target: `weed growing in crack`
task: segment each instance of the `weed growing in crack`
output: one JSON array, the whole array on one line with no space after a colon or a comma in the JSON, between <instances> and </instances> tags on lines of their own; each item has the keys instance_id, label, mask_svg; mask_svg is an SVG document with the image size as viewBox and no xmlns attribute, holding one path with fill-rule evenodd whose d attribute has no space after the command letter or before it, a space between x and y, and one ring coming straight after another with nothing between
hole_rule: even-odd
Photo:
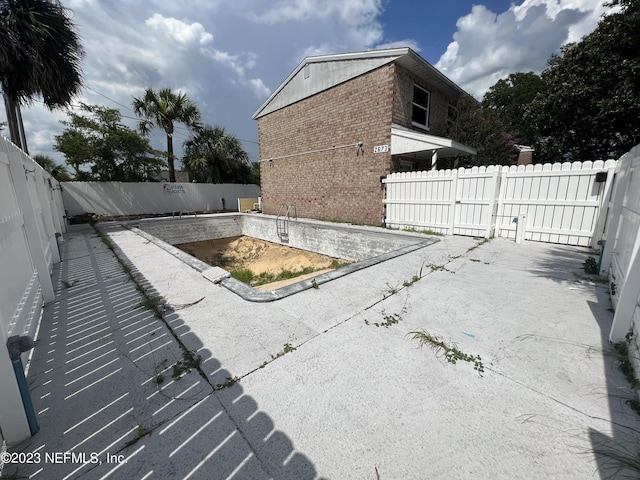
<instances>
[{"instance_id":1,"label":"weed growing in crack","mask_svg":"<svg viewBox=\"0 0 640 480\"><path fill-rule=\"evenodd\" d=\"M143 426L142 424L138 424L135 430L135 438L126 442L125 441L124 448L126 448L134 444L144 437L144 436L149 435L152 431L152 429L148 429Z\"/></svg>"},{"instance_id":2,"label":"weed growing in crack","mask_svg":"<svg viewBox=\"0 0 640 480\"><path fill-rule=\"evenodd\" d=\"M419 331L412 331L408 333L414 340L418 341L421 347L427 345L435 350L437 356L441 356L449 363L455 364L459 361L465 361L473 364L475 370L482 374L484 371L484 367L480 355L472 356L460 351L455 343L447 343L438 337L434 336L423 330Z\"/></svg>"},{"instance_id":3,"label":"weed growing in crack","mask_svg":"<svg viewBox=\"0 0 640 480\"><path fill-rule=\"evenodd\" d=\"M389 297L398 293L399 289L400 288L396 287L391 286L388 282L386 283L388 290L384 292L383 293L383 299L385 299Z\"/></svg>"},{"instance_id":4,"label":"weed growing in crack","mask_svg":"<svg viewBox=\"0 0 640 480\"><path fill-rule=\"evenodd\" d=\"M400 313L391 314L391 315L387 314L384 308L381 313L384 321L382 322L376 322L372 323L365 319L364 320L365 325L373 325L377 327L383 327L387 328L391 326L399 323L402 319L401 314L405 312L405 307L403 307Z\"/></svg>"},{"instance_id":5,"label":"weed growing in crack","mask_svg":"<svg viewBox=\"0 0 640 480\"><path fill-rule=\"evenodd\" d=\"M215 389L218 390L230 387L239 381L240 381L240 378L236 376L232 377L227 377L225 381L225 382L217 384L216 383Z\"/></svg>"},{"instance_id":6,"label":"weed growing in crack","mask_svg":"<svg viewBox=\"0 0 640 480\"><path fill-rule=\"evenodd\" d=\"M202 363L202 355L196 354L197 350L192 350L190 351L184 351L182 359L177 361L173 366L172 377L175 380L179 380L185 373L189 373L193 369L198 369Z\"/></svg>"},{"instance_id":7,"label":"weed growing in crack","mask_svg":"<svg viewBox=\"0 0 640 480\"><path fill-rule=\"evenodd\" d=\"M319 289L319 286L315 278L314 277L311 281L311 286L315 289Z\"/></svg>"},{"instance_id":8,"label":"weed growing in crack","mask_svg":"<svg viewBox=\"0 0 640 480\"><path fill-rule=\"evenodd\" d=\"M101 240L107 247L109 250L113 251L115 247L111 240L105 233L98 229L94 226L95 231L96 229L97 235Z\"/></svg>"},{"instance_id":9,"label":"weed growing in crack","mask_svg":"<svg viewBox=\"0 0 640 480\"><path fill-rule=\"evenodd\" d=\"M443 265L430 264L426 265L426 266L430 268L432 272L439 271L445 271L451 273L455 273L454 271L450 270Z\"/></svg>"},{"instance_id":10,"label":"weed growing in crack","mask_svg":"<svg viewBox=\"0 0 640 480\"><path fill-rule=\"evenodd\" d=\"M414 275L411 279L412 280L407 280L403 282L403 286L405 287L409 287L421 279L422 278L418 275Z\"/></svg>"},{"instance_id":11,"label":"weed growing in crack","mask_svg":"<svg viewBox=\"0 0 640 480\"><path fill-rule=\"evenodd\" d=\"M282 350L276 354L271 356L272 359L276 359L288 353L295 351L297 348L292 346L290 343L285 343ZM266 365L266 361L262 366Z\"/></svg>"},{"instance_id":12,"label":"weed growing in crack","mask_svg":"<svg viewBox=\"0 0 640 480\"><path fill-rule=\"evenodd\" d=\"M467 253L468 253L476 249L492 240L493 240L494 237L487 237L480 241L475 245L467 249Z\"/></svg>"},{"instance_id":13,"label":"weed growing in crack","mask_svg":"<svg viewBox=\"0 0 640 480\"><path fill-rule=\"evenodd\" d=\"M160 305L162 305L164 301L164 297L157 295L143 295L143 298L138 305L139 306L144 308L155 312L155 311L159 309Z\"/></svg>"}]
</instances>

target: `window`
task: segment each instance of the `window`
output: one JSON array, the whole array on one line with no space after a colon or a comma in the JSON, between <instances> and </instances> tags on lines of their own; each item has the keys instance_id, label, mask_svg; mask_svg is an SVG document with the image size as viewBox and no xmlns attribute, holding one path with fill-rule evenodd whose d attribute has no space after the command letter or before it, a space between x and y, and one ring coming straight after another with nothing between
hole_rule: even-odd
<instances>
[{"instance_id":1,"label":"window","mask_svg":"<svg viewBox=\"0 0 640 480\"><path fill-rule=\"evenodd\" d=\"M458 114L456 106L450 103L449 102L448 109L448 117L447 122L451 124L455 124L457 121L457 114Z\"/></svg>"},{"instance_id":2,"label":"window","mask_svg":"<svg viewBox=\"0 0 640 480\"><path fill-rule=\"evenodd\" d=\"M414 84L413 106L412 113L412 124L414 125L428 130L430 92Z\"/></svg>"}]
</instances>

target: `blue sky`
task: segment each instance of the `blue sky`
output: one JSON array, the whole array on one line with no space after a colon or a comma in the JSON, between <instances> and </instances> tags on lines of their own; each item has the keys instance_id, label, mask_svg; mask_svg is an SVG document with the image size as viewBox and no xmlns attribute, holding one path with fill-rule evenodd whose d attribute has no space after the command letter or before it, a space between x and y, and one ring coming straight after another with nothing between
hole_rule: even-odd
<instances>
[{"instance_id":1,"label":"blue sky","mask_svg":"<svg viewBox=\"0 0 640 480\"><path fill-rule=\"evenodd\" d=\"M62 0L63 5L70 9L86 53L83 63L85 86L77 101L120 109L125 117L134 117L130 108L133 97L142 95L146 87L170 87L184 92L199 105L205 123L222 125L242 141L252 160L258 160L257 125L250 117L305 56L405 46L410 46L468 92L479 98L498 80L518 71L543 71L549 56L567 42L576 41L593 30L605 9L603 0L482 0L418 1L396 0L184 0L177 2L161 0ZM60 121L67 118L63 111L49 112L37 101L23 111L30 153L48 154L61 163L63 157L53 150L54 136L63 130ZM186 129L178 129L176 135L176 155L187 136ZM166 149L163 136L157 133L152 138L153 147ZM124 118L131 128L137 124L133 118ZM4 121L5 111L0 109L0 121Z\"/></svg>"}]
</instances>

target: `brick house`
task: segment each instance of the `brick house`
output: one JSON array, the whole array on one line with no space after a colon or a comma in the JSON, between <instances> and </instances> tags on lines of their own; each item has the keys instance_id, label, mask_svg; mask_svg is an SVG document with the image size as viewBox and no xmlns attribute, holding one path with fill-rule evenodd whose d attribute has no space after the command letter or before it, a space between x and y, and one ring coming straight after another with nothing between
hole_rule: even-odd
<instances>
[{"instance_id":1,"label":"brick house","mask_svg":"<svg viewBox=\"0 0 640 480\"><path fill-rule=\"evenodd\" d=\"M447 122L455 121L455 105L465 92L410 48L391 49L305 58L253 115L258 122L263 210L267 214L277 214L281 205L295 205L298 217L377 225L384 222L384 186L380 180L392 172L435 168L436 159L476 154L475 150L445 137Z\"/></svg>"}]
</instances>

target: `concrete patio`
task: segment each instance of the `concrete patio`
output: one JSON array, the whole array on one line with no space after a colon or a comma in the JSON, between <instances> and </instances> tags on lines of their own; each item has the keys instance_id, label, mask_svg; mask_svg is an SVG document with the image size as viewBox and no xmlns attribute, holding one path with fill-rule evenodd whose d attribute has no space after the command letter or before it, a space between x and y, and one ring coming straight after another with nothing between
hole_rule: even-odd
<instances>
[{"instance_id":1,"label":"concrete patio","mask_svg":"<svg viewBox=\"0 0 640 480\"><path fill-rule=\"evenodd\" d=\"M116 223L100 225L116 246L115 251L150 294L165 297L163 320L141 306L142 296L111 251L88 225L70 227L64 246L64 261L55 268L56 301L46 307L28 377L41 431L9 452L24 452L22 463L4 464L2 478L81 479L318 479L565 479L608 478L617 468L592 452L602 446L639 441L639 417L627 403L635 395L617 367L606 339L613 319L606 285L585 279L582 264L589 252L582 248L495 239L486 243L467 237L441 237L438 243L272 303L251 303L214 284L170 254ZM446 362L442 351L418 344L408 332L423 330L454 345L465 354L482 357L483 374L466 361ZM184 365L184 351L196 351L203 363L174 380L174 364Z\"/></svg>"}]
</instances>

